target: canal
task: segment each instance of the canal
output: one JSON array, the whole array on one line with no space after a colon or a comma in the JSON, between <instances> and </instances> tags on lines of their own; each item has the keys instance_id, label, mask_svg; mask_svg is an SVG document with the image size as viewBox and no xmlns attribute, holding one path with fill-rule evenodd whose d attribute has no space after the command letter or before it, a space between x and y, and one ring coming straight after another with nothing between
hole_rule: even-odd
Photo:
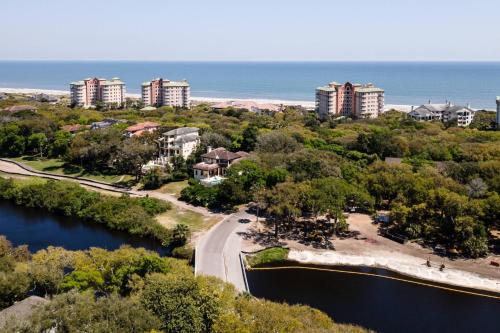
<instances>
[{"instance_id":1,"label":"canal","mask_svg":"<svg viewBox=\"0 0 500 333\"><path fill-rule=\"evenodd\" d=\"M61 247L70 250L81 250L93 247L99 247L111 250L116 249L125 244L135 247L142 247L166 255L167 251L159 242L131 235L123 231L112 230L100 224L84 221L77 218L50 213L43 209L31 208L17 206L10 201L0 200L0 235L4 235L15 245L27 244L32 253L51 245Z\"/></svg>"},{"instance_id":2,"label":"canal","mask_svg":"<svg viewBox=\"0 0 500 333\"><path fill-rule=\"evenodd\" d=\"M251 294L260 298L292 304L306 304L324 311L337 322L357 324L381 332L403 332L407 333L418 332L479 332L483 333L500 332L500 299L477 296L378 277L354 274L296 268L289 269L257 270L246 272ZM339 269L353 270L395 277L403 276L383 269L369 268L350 268L343 267Z\"/></svg>"}]
</instances>

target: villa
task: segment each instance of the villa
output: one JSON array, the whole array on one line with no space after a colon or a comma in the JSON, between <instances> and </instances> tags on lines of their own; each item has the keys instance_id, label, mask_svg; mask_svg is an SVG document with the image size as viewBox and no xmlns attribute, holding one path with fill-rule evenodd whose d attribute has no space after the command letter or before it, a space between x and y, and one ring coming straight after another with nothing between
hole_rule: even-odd
<instances>
[{"instance_id":1,"label":"villa","mask_svg":"<svg viewBox=\"0 0 500 333\"><path fill-rule=\"evenodd\" d=\"M130 126L125 130L128 137L139 136L146 132L150 133L158 129L160 125L158 123L152 122L142 122L144 123L140 123Z\"/></svg>"},{"instance_id":2,"label":"villa","mask_svg":"<svg viewBox=\"0 0 500 333\"><path fill-rule=\"evenodd\" d=\"M90 128L92 130L101 129L109 127L117 123L123 123L126 121L124 120L119 120L108 118L105 119L101 121L91 123Z\"/></svg>"},{"instance_id":3,"label":"villa","mask_svg":"<svg viewBox=\"0 0 500 333\"><path fill-rule=\"evenodd\" d=\"M193 127L184 127L171 130L162 134L161 138L157 140L159 147L159 154L157 159L147 164L150 166L158 166L162 167L170 164L172 158L179 156L186 159L194 152L199 143L199 128Z\"/></svg>"},{"instance_id":4,"label":"villa","mask_svg":"<svg viewBox=\"0 0 500 333\"><path fill-rule=\"evenodd\" d=\"M474 117L475 111L468 106L466 107L462 106L454 105L450 102L443 104L432 104L430 103L422 105L414 109L413 106L411 111L408 115L414 119L418 121L438 121L447 122L456 119L457 121L457 125L461 127L465 127L470 125Z\"/></svg>"},{"instance_id":5,"label":"villa","mask_svg":"<svg viewBox=\"0 0 500 333\"><path fill-rule=\"evenodd\" d=\"M201 155L202 161L193 166L194 174L194 178L199 181L202 185L209 186L217 185L222 182L226 173L228 168L236 162L249 156L249 154L242 151L234 153L226 150L225 148L221 147L214 149L209 146L207 149L207 153Z\"/></svg>"},{"instance_id":6,"label":"villa","mask_svg":"<svg viewBox=\"0 0 500 333\"><path fill-rule=\"evenodd\" d=\"M70 96L72 105L88 108L95 107L98 103L102 103L111 106L113 105L119 107L123 106L125 102L125 83L118 78L115 78L108 80L101 78L88 78L81 81L72 82L70 85Z\"/></svg>"}]
</instances>

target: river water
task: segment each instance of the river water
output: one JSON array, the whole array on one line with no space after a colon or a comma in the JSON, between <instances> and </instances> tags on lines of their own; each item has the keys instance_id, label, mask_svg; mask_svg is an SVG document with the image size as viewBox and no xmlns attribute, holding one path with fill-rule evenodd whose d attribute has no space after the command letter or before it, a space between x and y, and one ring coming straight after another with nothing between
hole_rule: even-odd
<instances>
[{"instance_id":1,"label":"river water","mask_svg":"<svg viewBox=\"0 0 500 333\"><path fill-rule=\"evenodd\" d=\"M496 299L456 292L377 277L335 272L294 268L286 269L251 271L247 273L251 295L274 301L282 301L292 304L306 304L324 311L337 322L357 324L381 332L437 332L441 333L448 332L500 332L500 299ZM361 268L365 272L400 277L401 275L380 269L370 268Z\"/></svg>"},{"instance_id":2,"label":"river water","mask_svg":"<svg viewBox=\"0 0 500 333\"><path fill-rule=\"evenodd\" d=\"M30 208L18 206L9 201L0 200L0 235L4 235L15 245L27 244L33 253L50 245L63 247L69 250L82 250L91 247L99 247L111 250L118 249L121 245L128 244L134 247L142 247L163 254L168 252L156 241L133 236L123 231L112 230L102 225L90 222L85 222L75 218L50 213L43 209Z\"/></svg>"}]
</instances>

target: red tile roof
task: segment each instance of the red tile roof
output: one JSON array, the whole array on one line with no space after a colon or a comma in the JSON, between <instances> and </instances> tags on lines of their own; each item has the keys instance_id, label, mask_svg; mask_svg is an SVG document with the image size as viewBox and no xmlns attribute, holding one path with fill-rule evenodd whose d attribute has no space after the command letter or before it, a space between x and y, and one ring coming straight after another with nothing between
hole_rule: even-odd
<instances>
[{"instance_id":1,"label":"red tile roof","mask_svg":"<svg viewBox=\"0 0 500 333\"><path fill-rule=\"evenodd\" d=\"M144 123L139 123L131 126L126 129L127 132L136 133L134 132L143 131L148 129L152 129L157 128L160 126L158 123L152 122L142 122Z\"/></svg>"}]
</instances>

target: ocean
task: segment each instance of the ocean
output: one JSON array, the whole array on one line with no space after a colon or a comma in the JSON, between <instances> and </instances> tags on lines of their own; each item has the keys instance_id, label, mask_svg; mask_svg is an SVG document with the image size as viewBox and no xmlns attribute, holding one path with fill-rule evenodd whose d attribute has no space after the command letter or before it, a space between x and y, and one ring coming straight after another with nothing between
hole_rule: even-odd
<instances>
[{"instance_id":1,"label":"ocean","mask_svg":"<svg viewBox=\"0 0 500 333\"><path fill-rule=\"evenodd\" d=\"M271 99L297 101L313 101L315 88L332 81L345 82L373 83L386 90L386 104L409 104L418 105L431 101L437 103L448 101L458 104L470 103L473 108L495 109L495 97L500 94L500 62L311 62L156 62L124 61L0 61L0 88L27 88L67 90L70 82L88 77L119 77L126 82L128 93L140 93L140 83L158 77L176 80L186 79L191 83L191 96L202 97L263 99Z\"/></svg>"}]
</instances>

